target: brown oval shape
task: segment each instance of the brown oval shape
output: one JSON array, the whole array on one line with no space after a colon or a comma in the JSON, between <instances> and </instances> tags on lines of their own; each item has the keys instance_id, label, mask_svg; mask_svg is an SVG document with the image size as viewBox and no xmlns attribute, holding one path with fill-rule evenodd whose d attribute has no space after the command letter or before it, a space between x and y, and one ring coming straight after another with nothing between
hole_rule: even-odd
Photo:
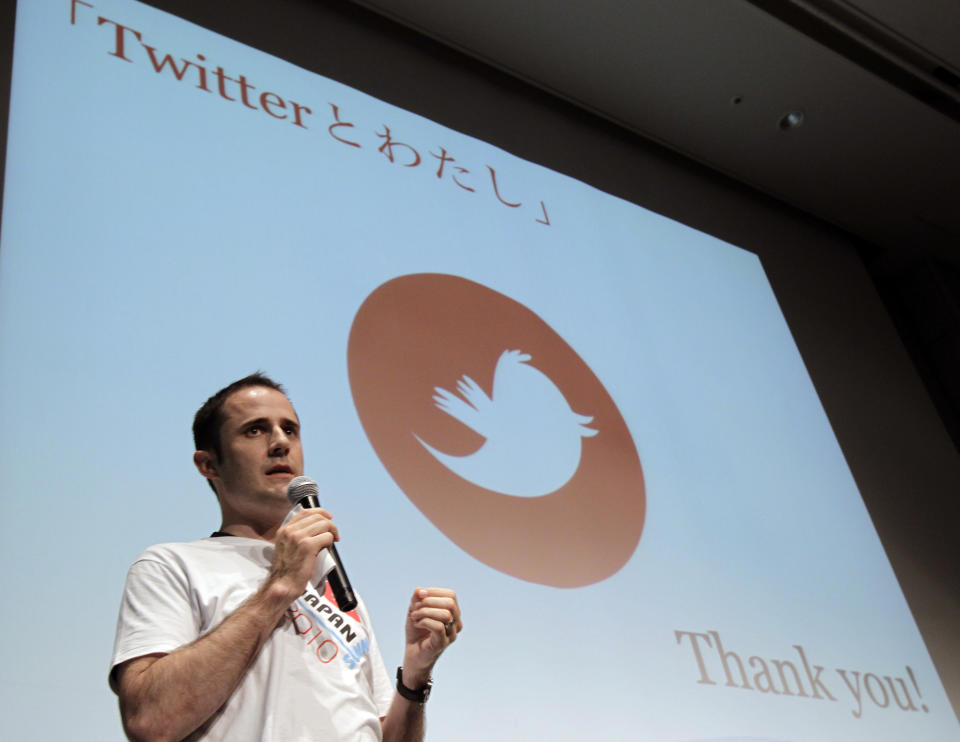
<instances>
[{"instance_id":1,"label":"brown oval shape","mask_svg":"<svg viewBox=\"0 0 960 742\"><path fill-rule=\"evenodd\" d=\"M524 305L481 284L456 276L440 274L412 274L393 279L376 288L359 308L352 325L348 345L348 371L353 399L367 438L394 481L420 511L459 547L489 566L520 579L557 587L577 587L599 582L618 571L633 554L642 532L645 516L645 490L641 465L633 440L616 405L588 365L547 323ZM519 349L532 357L529 363L552 380L575 411L592 416L597 435L582 439L580 465L570 480L556 491L539 497L516 497L476 486L444 466L420 444L415 436L445 453L465 456L477 450L485 439L434 405L434 387L454 388L458 378L467 373L490 395L497 358L507 349Z\"/></svg>"}]
</instances>

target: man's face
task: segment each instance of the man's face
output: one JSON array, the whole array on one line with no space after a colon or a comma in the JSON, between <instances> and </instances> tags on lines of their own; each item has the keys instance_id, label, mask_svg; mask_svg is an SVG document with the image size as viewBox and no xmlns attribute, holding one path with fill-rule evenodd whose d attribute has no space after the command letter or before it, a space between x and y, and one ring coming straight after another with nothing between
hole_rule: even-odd
<instances>
[{"instance_id":1,"label":"man's face","mask_svg":"<svg viewBox=\"0 0 960 742\"><path fill-rule=\"evenodd\" d=\"M290 480L302 474L303 464L299 422L295 411L285 395L269 387L254 386L239 390L228 397L223 407L224 421L220 430L221 456L213 459L214 478L222 505L258 520L271 511L284 512L288 506L286 489Z\"/></svg>"}]
</instances>

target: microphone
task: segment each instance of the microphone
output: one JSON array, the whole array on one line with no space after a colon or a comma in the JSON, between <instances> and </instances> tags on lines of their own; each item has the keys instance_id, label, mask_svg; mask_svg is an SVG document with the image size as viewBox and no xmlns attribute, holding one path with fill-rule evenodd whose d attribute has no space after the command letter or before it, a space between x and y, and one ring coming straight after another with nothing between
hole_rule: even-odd
<instances>
[{"instance_id":1,"label":"microphone","mask_svg":"<svg viewBox=\"0 0 960 742\"><path fill-rule=\"evenodd\" d=\"M354 609L358 602L335 546L332 543L328 549L334 563L334 567L327 576L327 580L331 588L339 608L343 611L349 611ZM317 483L305 476L297 476L288 483L287 494L291 505L299 505L303 508L319 508L320 504L318 499L319 489Z\"/></svg>"}]
</instances>

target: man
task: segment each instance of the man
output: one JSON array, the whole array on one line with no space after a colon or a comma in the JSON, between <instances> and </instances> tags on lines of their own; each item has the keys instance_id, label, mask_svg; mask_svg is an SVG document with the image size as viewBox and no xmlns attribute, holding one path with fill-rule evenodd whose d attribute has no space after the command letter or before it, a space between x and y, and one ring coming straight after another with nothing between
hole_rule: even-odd
<instances>
[{"instance_id":1,"label":"man","mask_svg":"<svg viewBox=\"0 0 960 742\"><path fill-rule=\"evenodd\" d=\"M317 591L312 580L319 552L339 539L337 529L326 509L306 509L288 518L287 484L304 470L298 417L280 385L259 373L240 379L209 398L194 420L195 466L215 490L222 513L221 529L209 538L182 544L161 544L144 551L130 569L119 619L109 685L118 694L123 726L130 740L273 740L277 742L348 740L420 741L424 733L424 710L433 664L463 628L456 596L452 589L415 589L406 618L404 661L397 675L397 694L387 676L362 601L355 611L341 611L329 589Z\"/></svg>"}]
</instances>

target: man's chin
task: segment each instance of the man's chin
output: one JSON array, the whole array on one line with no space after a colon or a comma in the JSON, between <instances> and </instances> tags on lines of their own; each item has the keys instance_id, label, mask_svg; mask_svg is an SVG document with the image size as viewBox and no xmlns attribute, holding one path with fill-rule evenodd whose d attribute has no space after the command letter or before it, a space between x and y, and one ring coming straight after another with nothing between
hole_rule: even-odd
<instances>
[{"instance_id":1,"label":"man's chin","mask_svg":"<svg viewBox=\"0 0 960 742\"><path fill-rule=\"evenodd\" d=\"M293 474L267 475L266 489L269 493L272 499L277 499L288 503L287 494L287 490L289 483L296 476Z\"/></svg>"},{"instance_id":2,"label":"man's chin","mask_svg":"<svg viewBox=\"0 0 960 742\"><path fill-rule=\"evenodd\" d=\"M289 482L296 477L296 474L289 472L278 472L264 475L267 481L272 484L282 484L285 488Z\"/></svg>"}]
</instances>

